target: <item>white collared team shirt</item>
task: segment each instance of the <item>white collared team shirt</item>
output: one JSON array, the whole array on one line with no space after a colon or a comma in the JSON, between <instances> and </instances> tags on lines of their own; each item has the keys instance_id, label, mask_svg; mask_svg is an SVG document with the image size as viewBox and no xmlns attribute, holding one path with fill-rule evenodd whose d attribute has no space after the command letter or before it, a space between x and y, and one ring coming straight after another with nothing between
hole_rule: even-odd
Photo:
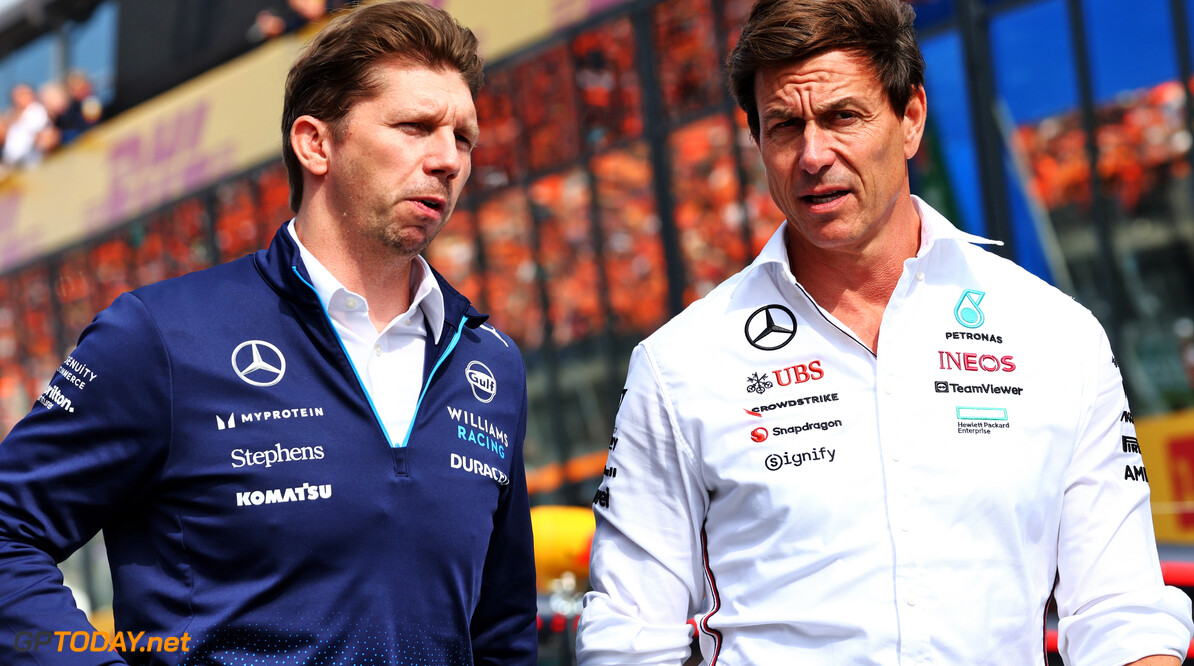
<instances>
[{"instance_id":1,"label":"white collared team shirt","mask_svg":"<svg viewBox=\"0 0 1194 666\"><path fill-rule=\"evenodd\" d=\"M1150 654L1183 655L1193 632L1190 599L1162 582L1153 533L1147 480L1120 374L1104 332L1087 309L1015 265L970 244L985 241L963 233L917 198L922 221L921 250L905 267L882 319L877 356L806 294L789 271L782 225L755 261L640 344L632 357L603 481L593 501L598 525L591 554L592 592L586 595L577 640L579 664L681 664L690 646L689 618L694 618L706 665L1043 664L1046 602L1056 593L1060 652L1069 664L1123 664Z\"/></svg>"},{"instance_id":2,"label":"white collared team shirt","mask_svg":"<svg viewBox=\"0 0 1194 666\"><path fill-rule=\"evenodd\" d=\"M404 446L414 417L422 383L427 339L429 333L434 344L442 333L445 309L443 295L426 261L419 255L412 262L411 286L413 294L408 310L389 322L379 333L369 318L369 305L364 297L345 288L299 240L293 219L287 228L298 247L312 284L380 420L393 447Z\"/></svg>"}]
</instances>

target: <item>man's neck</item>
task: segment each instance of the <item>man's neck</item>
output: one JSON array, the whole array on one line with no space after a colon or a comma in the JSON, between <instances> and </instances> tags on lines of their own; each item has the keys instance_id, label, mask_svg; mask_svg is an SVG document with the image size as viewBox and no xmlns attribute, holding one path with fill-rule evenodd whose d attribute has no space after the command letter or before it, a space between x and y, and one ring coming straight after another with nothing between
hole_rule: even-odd
<instances>
[{"instance_id":1,"label":"man's neck","mask_svg":"<svg viewBox=\"0 0 1194 666\"><path fill-rule=\"evenodd\" d=\"M399 255L372 239L348 237L343 226L325 223L311 217L303 217L301 210L295 221L296 232L304 247L347 289L364 297L369 307L369 317L376 330L382 331L394 318L408 311L412 299L411 274L416 256Z\"/></svg>"},{"instance_id":2,"label":"man's neck","mask_svg":"<svg viewBox=\"0 0 1194 666\"><path fill-rule=\"evenodd\" d=\"M791 231L787 239L788 255L794 276L816 303L848 327L873 351L877 351L880 323L888 302L902 274L904 261L916 255L920 245L920 217L912 206L911 216L892 223L879 236L862 246L842 249L823 249L808 243Z\"/></svg>"}]
</instances>

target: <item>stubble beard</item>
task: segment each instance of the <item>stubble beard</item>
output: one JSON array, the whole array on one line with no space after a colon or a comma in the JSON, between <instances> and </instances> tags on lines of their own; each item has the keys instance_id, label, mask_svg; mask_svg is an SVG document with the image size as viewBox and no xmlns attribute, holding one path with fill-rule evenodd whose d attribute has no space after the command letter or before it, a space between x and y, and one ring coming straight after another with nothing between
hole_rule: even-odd
<instances>
[{"instance_id":1,"label":"stubble beard","mask_svg":"<svg viewBox=\"0 0 1194 666\"><path fill-rule=\"evenodd\" d=\"M391 221L373 226L371 234L378 243L402 256L411 257L422 254L436 237L446 224L453 209L447 209L440 223L426 233L419 233L427 227L416 227L417 230L404 226L398 221Z\"/></svg>"}]
</instances>

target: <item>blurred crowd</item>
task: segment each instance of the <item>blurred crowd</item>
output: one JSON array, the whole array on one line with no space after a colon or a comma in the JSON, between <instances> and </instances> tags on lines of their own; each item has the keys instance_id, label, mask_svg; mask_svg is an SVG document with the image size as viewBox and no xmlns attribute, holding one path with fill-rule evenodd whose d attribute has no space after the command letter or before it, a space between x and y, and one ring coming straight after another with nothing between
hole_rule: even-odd
<instances>
[{"instance_id":1,"label":"blurred crowd","mask_svg":"<svg viewBox=\"0 0 1194 666\"><path fill-rule=\"evenodd\" d=\"M102 104L94 93L92 83L84 72L77 70L68 73L63 79L46 82L36 89L28 83L18 83L10 90L10 108L0 114L0 166L5 174L14 169L34 166L47 154L74 141L84 132L99 122L103 114Z\"/></svg>"},{"instance_id":2,"label":"blurred crowd","mask_svg":"<svg viewBox=\"0 0 1194 666\"><path fill-rule=\"evenodd\" d=\"M1185 95L1178 81L1168 81L1153 87L1121 95L1115 102L1101 107L1097 113L1098 173L1106 193L1114 198L1126 213L1136 213L1146 193L1165 191L1164 185L1187 174L1188 164L1183 158L1192 145L1191 135L1184 122ZM1053 209L1069 204L1088 206L1091 200L1091 174L1086 151L1086 136L1078 111L1019 127L1018 139L1027 156L1035 191L1046 208Z\"/></svg>"}]
</instances>

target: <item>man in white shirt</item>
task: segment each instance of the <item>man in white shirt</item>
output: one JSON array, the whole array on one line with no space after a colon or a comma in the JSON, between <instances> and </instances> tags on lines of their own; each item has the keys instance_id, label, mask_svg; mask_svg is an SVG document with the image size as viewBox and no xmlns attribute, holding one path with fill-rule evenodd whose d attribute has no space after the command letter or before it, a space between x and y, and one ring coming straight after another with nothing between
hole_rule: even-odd
<instances>
[{"instance_id":1,"label":"man in white shirt","mask_svg":"<svg viewBox=\"0 0 1194 666\"><path fill-rule=\"evenodd\" d=\"M10 112L11 120L4 138L3 150L0 159L6 166L33 166L40 162L42 155L35 142L38 134L52 123L45 108L36 98L33 88L27 84L19 83L11 91L12 108Z\"/></svg>"},{"instance_id":2,"label":"man in white shirt","mask_svg":"<svg viewBox=\"0 0 1194 666\"><path fill-rule=\"evenodd\" d=\"M692 617L706 664L1043 664L1046 609L1051 595L1057 600L1060 654L1068 664L1178 665L1194 632L1189 598L1161 580L1150 514L1147 480L1117 365L1103 330L1088 311L1025 271L973 244L990 242L961 232L909 191L906 162L917 151L928 111L911 7L898 0L760 0L728 62L732 90L747 116L766 169L771 195L788 218L754 262L644 341L632 358L603 482L593 502L597 520L588 593L577 636L580 664L679 664L688 657Z\"/></svg>"}]
</instances>

